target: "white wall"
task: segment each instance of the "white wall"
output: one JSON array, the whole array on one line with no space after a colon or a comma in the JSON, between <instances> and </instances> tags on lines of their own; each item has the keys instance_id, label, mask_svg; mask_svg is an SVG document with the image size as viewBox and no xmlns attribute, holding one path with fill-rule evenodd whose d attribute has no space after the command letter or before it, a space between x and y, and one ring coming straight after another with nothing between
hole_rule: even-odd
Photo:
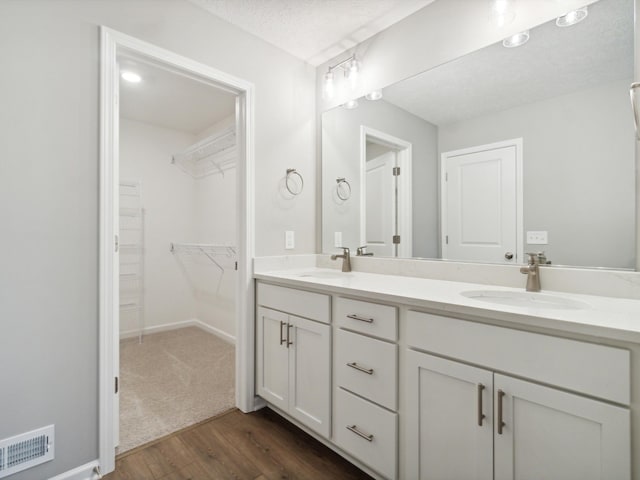
<instances>
[{"instance_id":1,"label":"white wall","mask_svg":"<svg viewBox=\"0 0 640 480\"><path fill-rule=\"evenodd\" d=\"M104 25L197 60L255 84L256 220L256 252L260 255L284 253L283 230L291 228L297 232L295 253L314 252L315 213L315 70L301 61L182 0L145 1L133 0L4 0L0 2L0 90L3 94L0 118L0 194L1 247L4 254L0 271L0 316L3 330L0 339L0 364L15 366L4 373L0 409L4 414L0 423L0 439L50 423L56 424L56 460L13 476L12 480L48 478L95 459L98 455L98 363L99 67L99 25ZM281 205L278 201L278 185L289 166L301 170L309 187L301 195Z\"/></svg>"},{"instance_id":2,"label":"white wall","mask_svg":"<svg viewBox=\"0 0 640 480\"><path fill-rule=\"evenodd\" d=\"M633 125L630 116L628 87L632 80L627 79L590 89L514 108L477 118L438 127L439 153L516 138L523 137L524 193L524 229L549 231L549 245L525 245L525 251L545 251L549 260L555 264L585 266L604 266L614 268L635 268L635 179L630 174L634 169Z\"/></svg>"},{"instance_id":3,"label":"white wall","mask_svg":"<svg viewBox=\"0 0 640 480\"><path fill-rule=\"evenodd\" d=\"M360 245L359 227L360 223L360 127L363 125L412 143L413 256L436 257L438 252L438 226L437 207L438 203L437 148L437 131L435 126L383 100L373 101L362 100L357 108L350 110L338 107L324 113L322 117L322 144L323 156L322 187L323 223L322 236L322 249L325 253L334 251L334 232L342 231L344 246L354 249ZM350 200L342 201L335 195L337 177L345 177L351 185L352 193Z\"/></svg>"}]
</instances>

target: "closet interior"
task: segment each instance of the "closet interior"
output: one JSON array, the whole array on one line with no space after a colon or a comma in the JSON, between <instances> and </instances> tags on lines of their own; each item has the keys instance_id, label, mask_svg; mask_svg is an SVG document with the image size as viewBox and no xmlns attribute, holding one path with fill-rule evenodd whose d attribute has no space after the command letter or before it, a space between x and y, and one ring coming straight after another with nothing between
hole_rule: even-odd
<instances>
[{"instance_id":1,"label":"closet interior","mask_svg":"<svg viewBox=\"0 0 640 480\"><path fill-rule=\"evenodd\" d=\"M212 416L234 405L236 245L236 145L235 96L198 80L136 59L121 58L121 71L132 71L141 78L135 84L120 79L119 231L120 239L119 271L120 313L120 452L124 451Z\"/></svg>"}]
</instances>

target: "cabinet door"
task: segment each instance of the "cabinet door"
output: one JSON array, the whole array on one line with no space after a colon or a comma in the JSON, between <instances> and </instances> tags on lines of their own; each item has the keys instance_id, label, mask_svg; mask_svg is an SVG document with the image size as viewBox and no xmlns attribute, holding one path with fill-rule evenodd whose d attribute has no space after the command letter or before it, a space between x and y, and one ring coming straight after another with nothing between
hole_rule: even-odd
<instances>
[{"instance_id":1,"label":"cabinet door","mask_svg":"<svg viewBox=\"0 0 640 480\"><path fill-rule=\"evenodd\" d=\"M289 322L291 326L290 339L293 343L289 350L289 412L293 417L322 435L326 437L330 437L330 396L331 392L330 377L330 326L316 322L293 316L289 316Z\"/></svg>"},{"instance_id":2,"label":"cabinet door","mask_svg":"<svg viewBox=\"0 0 640 480\"><path fill-rule=\"evenodd\" d=\"M270 403L286 411L288 407L288 372L289 352L287 348L286 338L288 319L288 315L261 307L258 308L257 323L256 351L257 356L256 365L257 393Z\"/></svg>"},{"instance_id":3,"label":"cabinet door","mask_svg":"<svg viewBox=\"0 0 640 480\"><path fill-rule=\"evenodd\" d=\"M495 480L516 479L609 480L630 479L630 414L628 409L505 376L496 374L494 378L496 416L495 453ZM500 402L504 424L501 435L498 428Z\"/></svg>"},{"instance_id":4,"label":"cabinet door","mask_svg":"<svg viewBox=\"0 0 640 480\"><path fill-rule=\"evenodd\" d=\"M455 480L464 479L489 480L493 478L493 437L492 400L493 376L492 372L410 350L407 353L407 402L408 414L405 423L408 436L405 443L407 448L406 478L419 479Z\"/></svg>"}]
</instances>

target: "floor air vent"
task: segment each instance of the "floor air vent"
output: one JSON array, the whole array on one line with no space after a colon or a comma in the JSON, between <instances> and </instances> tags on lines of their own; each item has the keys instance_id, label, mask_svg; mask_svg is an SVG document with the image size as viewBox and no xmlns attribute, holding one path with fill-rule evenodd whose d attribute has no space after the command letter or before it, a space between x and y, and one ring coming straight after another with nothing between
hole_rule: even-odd
<instances>
[{"instance_id":1,"label":"floor air vent","mask_svg":"<svg viewBox=\"0 0 640 480\"><path fill-rule=\"evenodd\" d=\"M54 457L54 424L46 427L29 432L6 439L0 440L0 478L5 477L53 459Z\"/></svg>"}]
</instances>

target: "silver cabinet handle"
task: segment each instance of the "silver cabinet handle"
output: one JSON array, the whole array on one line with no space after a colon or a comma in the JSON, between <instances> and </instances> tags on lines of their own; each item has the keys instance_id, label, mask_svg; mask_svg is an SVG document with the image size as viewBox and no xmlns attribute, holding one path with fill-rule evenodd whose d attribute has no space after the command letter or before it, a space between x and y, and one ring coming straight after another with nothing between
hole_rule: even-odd
<instances>
[{"instance_id":1,"label":"silver cabinet handle","mask_svg":"<svg viewBox=\"0 0 640 480\"><path fill-rule=\"evenodd\" d=\"M374 370L363 367L359 365L356 362L346 363L347 366L369 375L372 375L374 372Z\"/></svg>"},{"instance_id":2,"label":"silver cabinet handle","mask_svg":"<svg viewBox=\"0 0 640 480\"><path fill-rule=\"evenodd\" d=\"M280 321L280 345L284 344L286 341L286 340L283 336L283 328L285 324L286 326L286 322Z\"/></svg>"},{"instance_id":3,"label":"silver cabinet handle","mask_svg":"<svg viewBox=\"0 0 640 480\"><path fill-rule=\"evenodd\" d=\"M636 134L636 138L640 141L640 130L639 132L640 124L640 112L638 111L638 107L636 101L636 89L640 86L640 82L635 82L630 85L630 96L632 107L633 114L634 118L634 122Z\"/></svg>"},{"instance_id":4,"label":"silver cabinet handle","mask_svg":"<svg viewBox=\"0 0 640 480\"><path fill-rule=\"evenodd\" d=\"M478 426L482 426L484 417L486 416L483 414L483 392L485 388L486 387L482 384L478 384L477 387L477 401L478 415L477 419L478 423Z\"/></svg>"},{"instance_id":5,"label":"silver cabinet handle","mask_svg":"<svg viewBox=\"0 0 640 480\"><path fill-rule=\"evenodd\" d=\"M368 318L359 316L355 314L350 314L346 316L348 317L347 318L368 323L373 323L374 321L374 319L372 318Z\"/></svg>"},{"instance_id":6,"label":"silver cabinet handle","mask_svg":"<svg viewBox=\"0 0 640 480\"><path fill-rule=\"evenodd\" d=\"M503 427L506 425L503 420L503 397L505 396L505 392L499 389L497 393L498 397L497 428L497 433L502 436L503 431Z\"/></svg>"},{"instance_id":7,"label":"silver cabinet handle","mask_svg":"<svg viewBox=\"0 0 640 480\"><path fill-rule=\"evenodd\" d=\"M288 347L294 343L291 341L290 340L290 329L294 326L291 324L287 324L287 334L286 338L287 348L290 348Z\"/></svg>"},{"instance_id":8,"label":"silver cabinet handle","mask_svg":"<svg viewBox=\"0 0 640 480\"><path fill-rule=\"evenodd\" d=\"M366 434L361 431L357 428L357 425L347 425L346 428L357 435L366 440L372 443L374 436L373 434Z\"/></svg>"}]
</instances>

